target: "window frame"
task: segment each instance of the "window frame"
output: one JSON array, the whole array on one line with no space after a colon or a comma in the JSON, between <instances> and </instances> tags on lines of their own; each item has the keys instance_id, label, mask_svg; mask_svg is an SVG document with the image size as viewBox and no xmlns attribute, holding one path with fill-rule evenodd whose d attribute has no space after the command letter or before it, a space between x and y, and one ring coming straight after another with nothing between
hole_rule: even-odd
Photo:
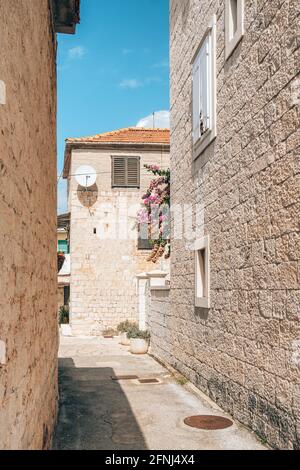
<instances>
[{"instance_id":1,"label":"window frame","mask_svg":"<svg viewBox=\"0 0 300 470\"><path fill-rule=\"evenodd\" d=\"M111 158L111 186L113 189L118 188L136 189L140 189L141 175L141 158L142 157L133 155L129 156L123 155L112 155ZM114 165L115 159L121 159L121 158L125 160L126 164L125 165L125 172L126 170L125 179L125 183L124 185L114 184L115 182L115 167ZM131 159L136 159L138 163L138 168L137 183L136 185L132 185L128 184L128 160Z\"/></svg>"},{"instance_id":2,"label":"window frame","mask_svg":"<svg viewBox=\"0 0 300 470\"><path fill-rule=\"evenodd\" d=\"M214 15L204 34L200 43L194 55L191 63L192 67L192 132L193 154L193 160L196 160L213 141L217 135L217 104L216 81L217 83L216 74L216 15ZM209 129L201 136L201 134L196 141L194 137L195 121L195 90L194 86L195 74L195 68L199 60L202 49L208 38L209 38L210 53L210 58L207 71L208 74L207 79L208 96L206 100L210 102L210 108L208 114L210 121ZM199 81L199 96L200 94L200 79ZM200 118L199 120L199 131L200 129Z\"/></svg>"},{"instance_id":3,"label":"window frame","mask_svg":"<svg viewBox=\"0 0 300 470\"><path fill-rule=\"evenodd\" d=\"M205 236L194 243L195 259L195 307L202 308L210 309L211 304L210 303L210 240L209 236ZM199 252L205 252L204 265L205 279L201 278L201 273L198 272L202 270L201 269L199 259ZM198 295L199 285L201 286L201 290L203 291L203 295L201 296Z\"/></svg>"},{"instance_id":4,"label":"window frame","mask_svg":"<svg viewBox=\"0 0 300 470\"><path fill-rule=\"evenodd\" d=\"M244 26L244 11L245 9L244 0L237 0L237 28L231 38L230 32L231 14L231 0L226 0L225 3L225 60L227 60L232 54L235 49L242 39L244 35L245 31Z\"/></svg>"},{"instance_id":5,"label":"window frame","mask_svg":"<svg viewBox=\"0 0 300 470\"><path fill-rule=\"evenodd\" d=\"M70 254L70 248L69 241L67 240L58 240L57 248L58 252L63 252L65 254ZM61 249L61 246L59 246L63 244L65 248L65 249ZM67 251L65 251L66 248Z\"/></svg>"}]
</instances>

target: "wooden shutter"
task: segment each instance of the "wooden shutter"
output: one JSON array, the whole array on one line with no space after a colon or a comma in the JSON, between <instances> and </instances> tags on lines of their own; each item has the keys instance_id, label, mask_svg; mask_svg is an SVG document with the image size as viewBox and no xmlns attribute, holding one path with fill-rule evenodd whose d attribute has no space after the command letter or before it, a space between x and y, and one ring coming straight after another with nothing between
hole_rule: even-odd
<instances>
[{"instance_id":1,"label":"wooden shutter","mask_svg":"<svg viewBox=\"0 0 300 470\"><path fill-rule=\"evenodd\" d=\"M123 157L113 157L113 162L112 183L113 187L125 187L126 185L126 159Z\"/></svg>"},{"instance_id":2,"label":"wooden shutter","mask_svg":"<svg viewBox=\"0 0 300 470\"><path fill-rule=\"evenodd\" d=\"M140 161L139 157L112 157L112 187L126 187L139 188L140 182Z\"/></svg>"},{"instance_id":3,"label":"wooden shutter","mask_svg":"<svg viewBox=\"0 0 300 470\"><path fill-rule=\"evenodd\" d=\"M200 90L200 84L199 80L200 80L199 57L197 57L193 68L193 141L195 142L199 139L200 135L200 124L199 120L200 110L200 98L199 94Z\"/></svg>"},{"instance_id":4,"label":"wooden shutter","mask_svg":"<svg viewBox=\"0 0 300 470\"><path fill-rule=\"evenodd\" d=\"M211 43L211 34L209 33L202 46L195 61L193 69L193 137L195 142L211 128L211 95L212 91L211 84L211 62L212 58Z\"/></svg>"},{"instance_id":5,"label":"wooden shutter","mask_svg":"<svg viewBox=\"0 0 300 470\"><path fill-rule=\"evenodd\" d=\"M132 187L139 187L139 159L135 157L129 157L127 160L127 186Z\"/></svg>"}]
</instances>

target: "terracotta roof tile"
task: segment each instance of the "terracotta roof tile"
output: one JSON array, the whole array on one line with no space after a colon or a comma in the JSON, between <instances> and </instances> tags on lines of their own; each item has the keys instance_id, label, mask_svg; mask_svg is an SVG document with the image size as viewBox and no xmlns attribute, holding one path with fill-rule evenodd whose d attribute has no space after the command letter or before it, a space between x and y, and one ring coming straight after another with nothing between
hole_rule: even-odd
<instances>
[{"instance_id":1,"label":"terracotta roof tile","mask_svg":"<svg viewBox=\"0 0 300 470\"><path fill-rule=\"evenodd\" d=\"M66 140L66 144L79 143L99 143L103 142L106 143L116 143L120 142L131 143L155 143L170 144L170 133L169 129L151 128L137 128L133 127L131 128L127 128L121 129L114 131L87 137L77 138L71 138Z\"/></svg>"}]
</instances>

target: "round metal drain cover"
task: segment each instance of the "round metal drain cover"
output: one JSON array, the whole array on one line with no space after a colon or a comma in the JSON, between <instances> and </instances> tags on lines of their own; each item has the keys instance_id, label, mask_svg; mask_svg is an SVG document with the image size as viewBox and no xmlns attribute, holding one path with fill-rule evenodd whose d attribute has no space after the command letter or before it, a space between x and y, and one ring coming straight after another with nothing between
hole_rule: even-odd
<instances>
[{"instance_id":1,"label":"round metal drain cover","mask_svg":"<svg viewBox=\"0 0 300 470\"><path fill-rule=\"evenodd\" d=\"M184 422L186 425L194 428L206 430L218 430L225 429L232 426L233 422L226 418L218 416L210 415L201 415L197 416L192 416L185 419Z\"/></svg>"}]
</instances>

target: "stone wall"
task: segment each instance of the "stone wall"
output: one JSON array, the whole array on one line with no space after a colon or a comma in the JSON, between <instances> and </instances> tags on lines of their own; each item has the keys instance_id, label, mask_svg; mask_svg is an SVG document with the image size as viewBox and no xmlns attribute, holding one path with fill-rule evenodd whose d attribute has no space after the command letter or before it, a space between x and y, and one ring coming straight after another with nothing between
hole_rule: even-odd
<instances>
[{"instance_id":1,"label":"stone wall","mask_svg":"<svg viewBox=\"0 0 300 470\"><path fill-rule=\"evenodd\" d=\"M163 267L164 261L155 264L146 261L150 252L137 250L137 235L136 218L142 202L141 198L154 175L148 173L144 167L145 164L157 164L164 168L169 167L169 153L162 150L140 151L100 149L88 150L73 150L70 174L74 175L81 165L90 165L98 172L97 181L90 194L78 185L74 177L69 177L69 209L71 213L70 247L71 251L71 299L70 306L72 331L74 335L98 335L108 328L116 328L119 323L127 319L138 320L137 274ZM141 189L126 189L112 188L111 155L141 156Z\"/></svg>"},{"instance_id":2,"label":"stone wall","mask_svg":"<svg viewBox=\"0 0 300 470\"><path fill-rule=\"evenodd\" d=\"M195 309L194 253L188 250L185 240L174 240L172 244L171 273L171 315L168 320L172 342L170 363L222 407L272 445L281 449L300 448L300 360L300 282L299 275L300 246L299 225L300 197L299 70L299 2L295 0L257 1L245 0L245 36L229 60L225 62L224 43L224 0L171 0L171 168L172 174L171 195L173 204L190 204L195 208L199 204L203 222L197 227L199 236L209 235L211 247L211 310ZM217 17L217 138L193 164L191 111L192 89L191 61L214 13Z\"/></svg>"},{"instance_id":3,"label":"stone wall","mask_svg":"<svg viewBox=\"0 0 300 470\"><path fill-rule=\"evenodd\" d=\"M56 230L56 92L55 45L50 16L48 0L0 0L0 79L6 87L5 99L0 99L0 328L0 341L7 355L0 367L0 449L40 449L49 447L53 428L56 418L57 388L57 352L58 346L57 305Z\"/></svg>"},{"instance_id":4,"label":"stone wall","mask_svg":"<svg viewBox=\"0 0 300 470\"><path fill-rule=\"evenodd\" d=\"M170 292L170 288L168 287L156 289L154 288L150 288L148 283L146 297L146 310L147 328L151 333L151 344L150 351L153 356L164 363L172 363L172 330L170 306L169 296Z\"/></svg>"}]
</instances>

